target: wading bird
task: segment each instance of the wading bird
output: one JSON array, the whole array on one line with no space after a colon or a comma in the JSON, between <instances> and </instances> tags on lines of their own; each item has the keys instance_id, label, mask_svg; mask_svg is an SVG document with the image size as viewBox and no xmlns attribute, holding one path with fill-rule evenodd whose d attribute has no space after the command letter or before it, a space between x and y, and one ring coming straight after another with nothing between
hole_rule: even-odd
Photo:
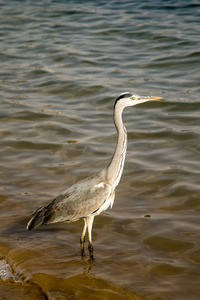
<instances>
[{"instance_id":1,"label":"wading bird","mask_svg":"<svg viewBox=\"0 0 200 300\"><path fill-rule=\"evenodd\" d=\"M122 117L123 109L128 106L133 106L148 101L161 99L161 97L143 96L135 95L129 92L124 92L116 100L114 106L114 123L117 131L118 139L115 151L109 165L102 170L87 178L78 182L58 195L55 199L48 204L39 208L33 213L31 218L27 225L27 229L31 230L43 224L47 224L61 222L73 222L83 218L84 222L84 227L80 240L82 254L84 251L85 231L88 229L88 237L89 239L88 246L90 257L93 257L92 234L92 228L94 217L98 215L110 207L112 208L115 196L115 189L119 182L122 174L125 158L127 146L127 136L126 129L123 124Z\"/></svg>"}]
</instances>

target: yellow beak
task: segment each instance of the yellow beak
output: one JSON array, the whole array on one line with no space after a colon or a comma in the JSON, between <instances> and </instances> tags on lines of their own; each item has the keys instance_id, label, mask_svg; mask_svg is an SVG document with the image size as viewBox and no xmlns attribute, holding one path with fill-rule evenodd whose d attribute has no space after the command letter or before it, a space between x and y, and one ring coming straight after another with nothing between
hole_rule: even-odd
<instances>
[{"instance_id":1,"label":"yellow beak","mask_svg":"<svg viewBox=\"0 0 200 300\"><path fill-rule=\"evenodd\" d=\"M140 99L138 100L144 100L149 101L154 100L158 100L162 99L162 97L152 96L140 96Z\"/></svg>"}]
</instances>

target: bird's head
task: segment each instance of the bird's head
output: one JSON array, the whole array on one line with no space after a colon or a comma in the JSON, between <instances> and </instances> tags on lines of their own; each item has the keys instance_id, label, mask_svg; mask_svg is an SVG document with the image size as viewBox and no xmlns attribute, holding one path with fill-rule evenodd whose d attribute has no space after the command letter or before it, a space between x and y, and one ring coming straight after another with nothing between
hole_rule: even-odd
<instances>
[{"instance_id":1,"label":"bird's head","mask_svg":"<svg viewBox=\"0 0 200 300\"><path fill-rule=\"evenodd\" d=\"M120 94L118 98L116 99L115 104L116 105L117 103L121 105L123 108L127 106L133 106L145 102L153 100L157 100L162 99L162 97L150 96L143 96L134 94L129 92L125 92L125 93Z\"/></svg>"}]
</instances>

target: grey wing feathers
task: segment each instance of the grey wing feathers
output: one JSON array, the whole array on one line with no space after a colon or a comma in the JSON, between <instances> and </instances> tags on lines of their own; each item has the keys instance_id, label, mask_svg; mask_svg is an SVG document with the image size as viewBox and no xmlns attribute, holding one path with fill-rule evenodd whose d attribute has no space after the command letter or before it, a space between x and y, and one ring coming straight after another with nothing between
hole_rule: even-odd
<instances>
[{"instance_id":1,"label":"grey wing feathers","mask_svg":"<svg viewBox=\"0 0 200 300\"><path fill-rule=\"evenodd\" d=\"M85 186L84 182L79 182L62 194L57 197L53 202L49 204L49 208L55 212L55 222L66 222L75 221L81 218L88 216L96 210L100 208L102 204L106 201L110 194L111 190L110 186L104 183L93 186L89 184Z\"/></svg>"},{"instance_id":2,"label":"grey wing feathers","mask_svg":"<svg viewBox=\"0 0 200 300\"><path fill-rule=\"evenodd\" d=\"M41 207L33 213L32 217L27 226L28 229L30 230L39 226L44 223L69 222L75 221L88 216L99 209L108 198L111 192L111 187L107 184L102 181L98 177L97 179L90 177L77 183L73 185L68 189L62 193L46 206Z\"/></svg>"}]
</instances>

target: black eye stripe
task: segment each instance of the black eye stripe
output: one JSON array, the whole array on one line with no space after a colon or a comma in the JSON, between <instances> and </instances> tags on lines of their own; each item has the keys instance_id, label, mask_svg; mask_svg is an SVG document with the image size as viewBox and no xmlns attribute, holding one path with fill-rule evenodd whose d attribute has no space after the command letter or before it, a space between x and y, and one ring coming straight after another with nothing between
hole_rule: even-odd
<instances>
[{"instance_id":1,"label":"black eye stripe","mask_svg":"<svg viewBox=\"0 0 200 300\"><path fill-rule=\"evenodd\" d=\"M127 98L132 96L132 93L128 92L123 94L122 94L116 99L115 104L116 106L116 103L120 100L124 98Z\"/></svg>"}]
</instances>

